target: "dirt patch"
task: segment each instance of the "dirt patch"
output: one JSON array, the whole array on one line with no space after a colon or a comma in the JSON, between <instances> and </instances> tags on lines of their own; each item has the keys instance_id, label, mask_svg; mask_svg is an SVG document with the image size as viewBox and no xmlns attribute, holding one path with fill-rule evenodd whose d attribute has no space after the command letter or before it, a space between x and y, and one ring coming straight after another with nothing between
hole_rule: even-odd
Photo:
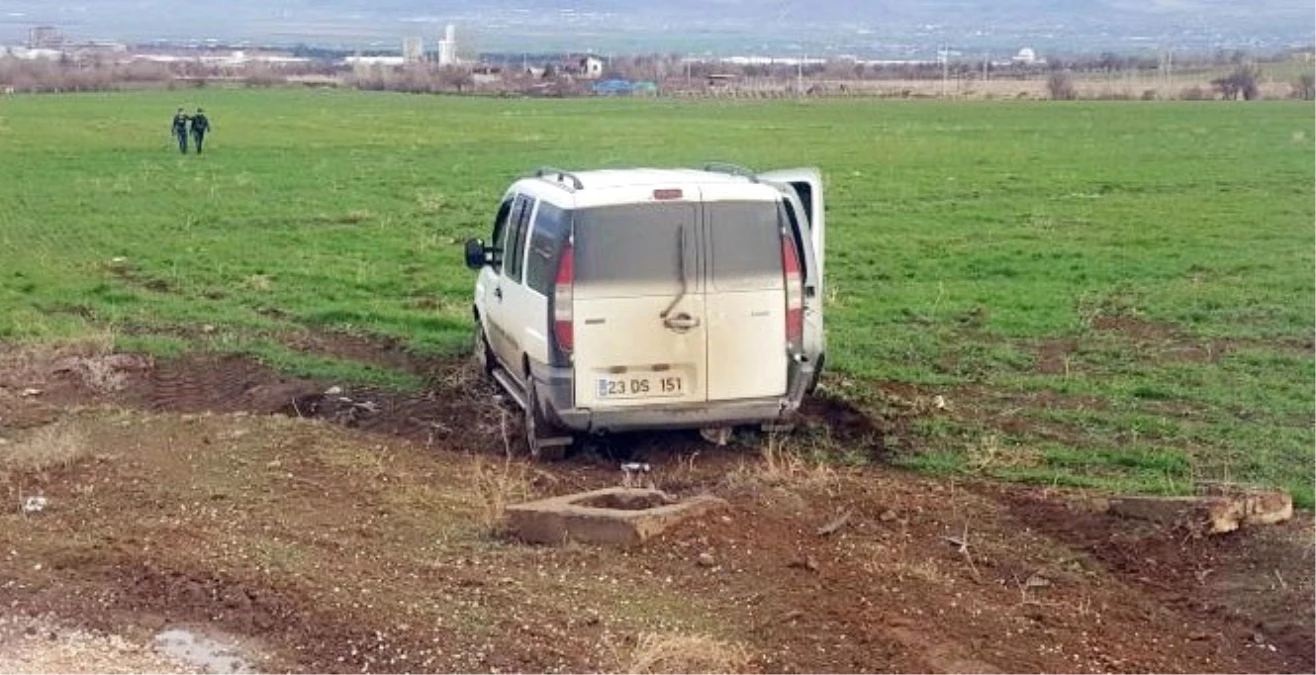
<instances>
[{"instance_id":1,"label":"dirt patch","mask_svg":"<svg viewBox=\"0 0 1316 675\"><path fill-rule=\"evenodd\" d=\"M1039 509L1015 509L1032 492L931 481L879 470L830 472L825 480L754 481L731 476L718 453L692 460L687 479L729 501L726 510L686 522L633 550L523 546L488 534L481 522L474 470L488 460L312 420L244 414L152 414L86 410L68 413L97 441L97 456L22 478L23 490L40 489L52 506L38 515L0 514L0 568L16 611L53 612L95 629L154 633L168 624L207 623L237 635L261 635L269 644L267 671L591 671L620 669L637 662L654 635L699 637L706 658L727 658L728 669L771 672L1148 671L1167 672L1296 671L1306 664L1267 634L1267 648L1254 649L1251 618L1173 601L1066 540L1083 521L1053 535L1034 525ZM546 479L524 486L542 496L616 484L619 472L578 463L533 468ZM1166 555L1153 578L1192 579L1196 569ZM1311 584L1310 574L1293 565L1282 570L1296 597ZM686 458L655 453L655 473L681 471ZM824 537L818 532L849 514Z\"/></svg>"},{"instance_id":2,"label":"dirt patch","mask_svg":"<svg viewBox=\"0 0 1316 675\"><path fill-rule=\"evenodd\" d=\"M1035 363L1036 372L1044 374L1065 374L1069 372L1071 355L1077 350L1077 340L1070 338L1044 341L1036 350Z\"/></svg>"},{"instance_id":3,"label":"dirt patch","mask_svg":"<svg viewBox=\"0 0 1316 675\"><path fill-rule=\"evenodd\" d=\"M189 671L183 664L155 652L150 646L127 639L119 635L68 628L56 617L13 617L0 617L0 671L16 673L185 673Z\"/></svg>"},{"instance_id":4,"label":"dirt patch","mask_svg":"<svg viewBox=\"0 0 1316 675\"><path fill-rule=\"evenodd\" d=\"M444 360L414 355L401 341L392 338L366 337L336 331L304 329L281 336L280 341L291 349L330 358L367 364L429 377L439 376L448 364Z\"/></svg>"},{"instance_id":5,"label":"dirt patch","mask_svg":"<svg viewBox=\"0 0 1316 675\"><path fill-rule=\"evenodd\" d=\"M816 429L824 432L830 441L841 446L862 452L874 460L885 454L887 430L879 419L848 401L828 394L821 394L805 398L799 413L806 429Z\"/></svg>"},{"instance_id":6,"label":"dirt patch","mask_svg":"<svg viewBox=\"0 0 1316 675\"><path fill-rule=\"evenodd\" d=\"M1171 324L1151 321L1137 317L1125 315L1118 316L1100 316L1093 319L1091 324L1094 329L1098 330L1118 333L1128 338L1138 341L1167 340L1176 338L1181 335L1179 330Z\"/></svg>"},{"instance_id":7,"label":"dirt patch","mask_svg":"<svg viewBox=\"0 0 1316 675\"><path fill-rule=\"evenodd\" d=\"M1316 591L1311 574L1316 541L1311 513L1298 513L1292 521L1276 526L1254 526L1223 535L1204 536L1185 530L1137 522L1111 515L1090 501L1058 499L1034 492L1007 493L1005 500L1023 522L1094 558L1120 579L1170 606L1203 616L1219 616L1231 619L1239 650L1282 652L1290 666L1307 672L1316 667L1316 639L1312 638L1316 614L1310 599Z\"/></svg>"}]
</instances>

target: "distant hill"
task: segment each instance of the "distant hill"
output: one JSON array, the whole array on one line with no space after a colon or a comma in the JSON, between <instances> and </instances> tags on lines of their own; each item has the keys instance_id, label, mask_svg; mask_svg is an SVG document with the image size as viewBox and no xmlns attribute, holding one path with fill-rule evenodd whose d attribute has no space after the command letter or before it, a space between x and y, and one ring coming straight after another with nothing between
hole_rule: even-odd
<instances>
[{"instance_id":1,"label":"distant hill","mask_svg":"<svg viewBox=\"0 0 1316 675\"><path fill-rule=\"evenodd\" d=\"M7 0L0 7L0 41L21 41L31 25L49 23L80 39L248 40L262 42L360 45L396 43L404 34L436 37L444 22L457 22L469 45L487 50L706 51L718 53L810 51L819 55L846 53L892 57L927 54L941 44L968 51L1001 50L1027 45L1044 50L1087 52L1170 48L1200 50L1223 48L1270 49L1313 42L1316 11L1309 0L999 0L993 3L952 0L677 0L642 4L626 0L239 0L185 3L158 0L98 0L82 3L54 3L43 0Z\"/></svg>"}]
</instances>

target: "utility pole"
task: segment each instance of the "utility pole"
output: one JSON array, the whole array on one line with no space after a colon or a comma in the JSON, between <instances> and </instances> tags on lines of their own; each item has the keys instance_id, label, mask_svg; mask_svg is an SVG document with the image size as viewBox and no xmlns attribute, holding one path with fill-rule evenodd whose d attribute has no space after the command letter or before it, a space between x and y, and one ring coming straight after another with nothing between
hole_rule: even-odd
<instances>
[{"instance_id":1,"label":"utility pole","mask_svg":"<svg viewBox=\"0 0 1316 675\"><path fill-rule=\"evenodd\" d=\"M941 59L943 67L943 73L941 94L944 99L947 95L947 92L949 65L949 54L948 47L944 46L940 49L939 55Z\"/></svg>"},{"instance_id":2,"label":"utility pole","mask_svg":"<svg viewBox=\"0 0 1316 675\"><path fill-rule=\"evenodd\" d=\"M803 54L797 66L797 94L802 96L804 91L803 84L803 67L805 59L807 59L807 54Z\"/></svg>"}]
</instances>

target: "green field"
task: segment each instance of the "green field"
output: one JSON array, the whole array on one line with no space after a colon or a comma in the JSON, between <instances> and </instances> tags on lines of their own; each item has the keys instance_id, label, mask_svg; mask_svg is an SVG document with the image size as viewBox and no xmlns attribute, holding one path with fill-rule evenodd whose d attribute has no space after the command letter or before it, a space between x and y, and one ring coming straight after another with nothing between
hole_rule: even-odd
<instances>
[{"instance_id":1,"label":"green field","mask_svg":"<svg viewBox=\"0 0 1316 675\"><path fill-rule=\"evenodd\" d=\"M461 263L461 240L485 233L498 195L519 173L544 163L568 167L690 165L721 159L760 168L816 164L828 178L830 387L870 410L898 413L889 391L945 396L951 410L912 418L905 432L891 436L892 460L905 466L1051 484L1178 492L1200 479L1257 480L1286 486L1309 508L1313 500L1313 276L1314 112L1310 103L756 102L478 99L323 91L200 91L0 97L0 341L46 341L111 330L120 347L166 354L203 347L251 354L289 371L404 387L419 385L412 375L296 351L288 337L317 329L393 337L422 353L462 350L469 338L472 276ZM179 156L168 134L169 117L176 105L205 106L215 127L205 156Z\"/></svg>"}]
</instances>

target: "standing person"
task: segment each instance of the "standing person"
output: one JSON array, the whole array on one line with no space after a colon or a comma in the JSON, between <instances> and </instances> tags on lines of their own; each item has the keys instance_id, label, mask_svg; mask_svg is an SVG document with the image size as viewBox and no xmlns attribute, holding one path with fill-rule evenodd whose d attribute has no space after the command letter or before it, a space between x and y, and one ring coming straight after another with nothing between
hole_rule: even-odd
<instances>
[{"instance_id":1,"label":"standing person","mask_svg":"<svg viewBox=\"0 0 1316 675\"><path fill-rule=\"evenodd\" d=\"M191 124L191 132L196 149L197 154L201 154L203 149L203 143L205 135L209 130L210 126L208 119L204 113L203 109L198 108L195 115L190 118Z\"/></svg>"},{"instance_id":2,"label":"standing person","mask_svg":"<svg viewBox=\"0 0 1316 675\"><path fill-rule=\"evenodd\" d=\"M185 113L182 107L177 109L172 121L172 133L176 136L181 154L187 154L187 142L189 117Z\"/></svg>"}]
</instances>

